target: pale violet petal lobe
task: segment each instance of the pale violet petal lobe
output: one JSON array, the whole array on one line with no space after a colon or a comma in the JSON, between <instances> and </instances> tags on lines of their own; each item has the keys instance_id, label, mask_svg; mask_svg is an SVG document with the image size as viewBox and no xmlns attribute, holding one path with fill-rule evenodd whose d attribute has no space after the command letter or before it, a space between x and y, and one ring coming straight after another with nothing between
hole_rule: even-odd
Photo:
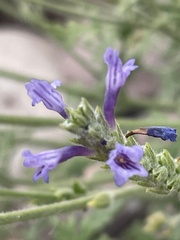
<instances>
[{"instance_id":1,"label":"pale violet petal lobe","mask_svg":"<svg viewBox=\"0 0 180 240\"><path fill-rule=\"evenodd\" d=\"M55 90L56 87L61 85L61 82L57 80L50 84L50 83L44 80L32 79L31 82L26 83L25 86L26 89L29 96L32 100L32 104L33 106L41 101L48 109L58 112L64 119L68 118L68 116L66 112L66 106L60 93Z\"/></svg>"},{"instance_id":2,"label":"pale violet petal lobe","mask_svg":"<svg viewBox=\"0 0 180 240\"><path fill-rule=\"evenodd\" d=\"M114 179L117 186L120 186L124 184L131 177L135 175L138 175L142 177L146 177L149 175L148 174L147 170L138 162L142 159L143 155L143 148L140 146L133 146L131 147L122 145L118 143L116 143L115 149L111 150L109 154L109 158L106 163L107 163L114 174Z\"/></svg>"}]
</instances>

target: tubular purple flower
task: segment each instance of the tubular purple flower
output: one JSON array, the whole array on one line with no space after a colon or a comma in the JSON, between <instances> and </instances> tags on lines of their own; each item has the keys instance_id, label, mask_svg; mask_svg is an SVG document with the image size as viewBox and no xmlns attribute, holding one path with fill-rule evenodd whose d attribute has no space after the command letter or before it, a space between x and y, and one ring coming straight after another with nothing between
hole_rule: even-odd
<instances>
[{"instance_id":1,"label":"tubular purple flower","mask_svg":"<svg viewBox=\"0 0 180 240\"><path fill-rule=\"evenodd\" d=\"M68 118L68 116L65 110L65 104L60 93L55 90L56 87L61 85L61 82L57 80L53 81L51 84L48 82L44 80L32 79L31 82L27 82L25 85L25 87L29 96L32 100L32 106L34 106L41 101L42 101L45 106L49 109L58 112L64 119Z\"/></svg>"},{"instance_id":2,"label":"tubular purple flower","mask_svg":"<svg viewBox=\"0 0 180 240\"><path fill-rule=\"evenodd\" d=\"M104 56L104 61L108 66L108 70L106 78L106 88L104 100L104 113L106 120L111 128L115 128L115 121L114 110L117 100L120 89L125 83L126 80L130 74L131 70L132 71L139 67L135 65L134 66L135 59L132 59L128 61L123 65L121 60L118 56L118 52L117 51L110 48L107 48L105 53Z\"/></svg>"},{"instance_id":3,"label":"tubular purple flower","mask_svg":"<svg viewBox=\"0 0 180 240\"><path fill-rule=\"evenodd\" d=\"M142 177L146 177L149 175L148 174L147 170L138 162L142 159L143 155L143 149L141 146L137 146L135 145L131 147L125 146L118 143L116 143L116 148L110 152L108 161L106 162L114 173L114 179L117 186L120 186L124 184L131 177L135 175L138 175Z\"/></svg>"},{"instance_id":4,"label":"tubular purple flower","mask_svg":"<svg viewBox=\"0 0 180 240\"><path fill-rule=\"evenodd\" d=\"M33 177L33 180L36 181L40 178L43 178L46 183L50 182L49 181L49 177L48 172L56 168L59 164L67 160L76 156L88 156L93 155L93 151L85 147L81 146L68 146L66 147L65 147L53 150L46 151L36 154L32 154L29 150L25 150L22 155L25 159L24 162L24 166L30 168L37 168L37 169Z\"/></svg>"},{"instance_id":5,"label":"tubular purple flower","mask_svg":"<svg viewBox=\"0 0 180 240\"><path fill-rule=\"evenodd\" d=\"M177 137L176 129L164 126L153 126L149 127L145 127L137 129L132 130L126 134L126 137L128 137L135 134L140 134L154 137L159 138L160 138L165 141L168 140L175 142Z\"/></svg>"},{"instance_id":6,"label":"tubular purple flower","mask_svg":"<svg viewBox=\"0 0 180 240\"><path fill-rule=\"evenodd\" d=\"M147 130L147 135L150 136L160 138L165 141L168 140L173 141L171 142L175 142L177 137L176 130L177 129L173 128L162 126L151 126L153 127L148 127Z\"/></svg>"}]
</instances>

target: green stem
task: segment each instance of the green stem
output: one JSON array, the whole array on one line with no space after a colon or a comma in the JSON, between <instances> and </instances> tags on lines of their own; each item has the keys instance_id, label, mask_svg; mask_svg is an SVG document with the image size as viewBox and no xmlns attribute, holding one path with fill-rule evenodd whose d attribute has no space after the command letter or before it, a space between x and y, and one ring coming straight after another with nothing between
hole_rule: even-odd
<instances>
[{"instance_id":1,"label":"green stem","mask_svg":"<svg viewBox=\"0 0 180 240\"><path fill-rule=\"evenodd\" d=\"M19 222L27 220L39 218L52 215L54 214L66 212L73 210L85 208L86 204L92 197L88 196L89 197L85 197L73 200L57 203L36 207L29 209L14 211L9 212L0 214L0 225L2 225L12 223Z\"/></svg>"},{"instance_id":2,"label":"green stem","mask_svg":"<svg viewBox=\"0 0 180 240\"><path fill-rule=\"evenodd\" d=\"M16 125L22 126L23 125L31 127L51 127L49 126L55 127L56 125L56 127L62 122L61 117L59 118L41 118L25 116L21 117L23 116L4 115L0 115L0 123Z\"/></svg>"},{"instance_id":3,"label":"green stem","mask_svg":"<svg viewBox=\"0 0 180 240\"><path fill-rule=\"evenodd\" d=\"M49 149L53 149L62 147L67 145L69 144L68 140L67 142L63 141L64 142L58 141L53 141L41 139L30 138L26 137L28 138L22 137L22 138L20 137L16 138L15 136L15 140L14 138L16 144L21 144L19 145L26 143L27 146L27 143L29 147L29 145L32 146L36 146L47 147Z\"/></svg>"},{"instance_id":4,"label":"green stem","mask_svg":"<svg viewBox=\"0 0 180 240\"><path fill-rule=\"evenodd\" d=\"M79 86L79 87L74 84L73 84L69 86L64 84L63 87L63 92L69 94L74 97L78 97L82 95L82 94L88 99L92 99L92 100L97 102L99 98L98 94L96 93L99 93L100 89L97 89L97 86L93 91L89 91L89 88L88 90ZM17 73L13 73L3 69L0 69L0 76L7 78L9 78L13 80L15 80L19 82L24 84L24 83L28 81L33 77L31 76L27 76ZM35 77L38 79L46 79L46 77L40 76ZM74 57L72 54L70 55L73 57ZM89 70L87 69L89 72L90 70L89 68ZM89 73L93 74L92 72Z\"/></svg>"},{"instance_id":5,"label":"green stem","mask_svg":"<svg viewBox=\"0 0 180 240\"><path fill-rule=\"evenodd\" d=\"M95 70L90 61L84 59L84 57L82 57L73 49L72 48L70 52L69 50L69 53L81 66L91 74L94 78L94 79L98 79L98 81L101 76L100 71L96 70ZM68 52L67 46L66 49ZM88 90L87 93L89 92Z\"/></svg>"},{"instance_id":6,"label":"green stem","mask_svg":"<svg viewBox=\"0 0 180 240\"><path fill-rule=\"evenodd\" d=\"M143 99L143 101L141 100L134 100L130 99L128 104L132 109L133 107L136 108L142 109L146 110L144 109L151 110L149 109L164 111L174 111L178 109L178 105L177 105L173 103L165 103L157 102L157 100L153 101L155 100L149 100Z\"/></svg>"},{"instance_id":7,"label":"green stem","mask_svg":"<svg viewBox=\"0 0 180 240\"><path fill-rule=\"evenodd\" d=\"M89 201L93 199L97 194L93 194L95 195L81 197L81 198L71 200L58 203L49 204L28 209L23 210L19 210L3 213L0 214L0 224L2 225L7 224L24 221L27 220L39 218L52 215L54 214L67 212L79 209L84 209ZM110 192L108 190L107 194L111 194L115 199L122 199L122 197L124 197L144 194L144 189L138 186L134 186L132 187L121 188Z\"/></svg>"},{"instance_id":8,"label":"green stem","mask_svg":"<svg viewBox=\"0 0 180 240\"><path fill-rule=\"evenodd\" d=\"M49 192L31 191L22 191L14 190L10 189L0 188L0 197L12 197L25 198L23 197L30 198L41 199L45 200L49 200L56 201L61 199L67 197L73 196L74 194L72 190L73 189L62 189L57 191Z\"/></svg>"},{"instance_id":9,"label":"green stem","mask_svg":"<svg viewBox=\"0 0 180 240\"><path fill-rule=\"evenodd\" d=\"M71 8L66 6L64 6L61 4L53 4L53 3L48 1L32 0L25 0L27 1L35 4L45 8L48 9L52 10L59 13L62 12L60 13L68 14L68 17L76 17L83 18L99 22L103 23L114 24L120 24L120 20L117 17L113 16L107 17L107 14L106 16L102 16L102 13L100 17L97 16L92 14L87 11L82 11L82 9L79 9L79 10L75 7Z\"/></svg>"},{"instance_id":10,"label":"green stem","mask_svg":"<svg viewBox=\"0 0 180 240\"><path fill-rule=\"evenodd\" d=\"M180 122L178 121L171 121L167 119L166 121L165 121L161 119L142 119L144 118L138 119L118 118L117 120L122 127L127 129L129 130L141 127L154 126L161 126L165 124L161 124L165 122L166 126L168 126L174 128L179 128L180 126Z\"/></svg>"},{"instance_id":11,"label":"green stem","mask_svg":"<svg viewBox=\"0 0 180 240\"><path fill-rule=\"evenodd\" d=\"M32 117L28 117L4 115L0 115L0 123L16 125L22 126L35 127L58 127L61 122L62 124L62 122L61 118L44 118ZM162 119L156 119L152 121L152 119L137 119L137 117L135 122L134 119L122 118L118 118L120 119L116 119L120 122L120 125L126 128L134 128L142 126L149 126L156 125L154 126L162 125ZM180 127L180 122L178 121L169 121L167 118L166 123L166 125L169 126L176 128Z\"/></svg>"},{"instance_id":12,"label":"green stem","mask_svg":"<svg viewBox=\"0 0 180 240\"><path fill-rule=\"evenodd\" d=\"M126 97L126 105L128 105L132 108L141 110L150 109L154 109L162 111L174 111L178 109L178 105L176 105L172 103L163 103L155 101L143 100L137 100L127 99ZM89 91L89 89L83 89L79 86L73 85L67 86L69 85L63 85L63 92L70 95L74 97L78 97L82 95L86 98L92 102L97 104L97 102L101 101L100 99L101 95L99 93L102 89L100 85L99 86L93 89L92 87L92 91ZM13 73L3 69L0 69L0 76L16 80L23 83L27 82L28 80L32 78L32 77L19 74L20 73ZM98 78L99 78L100 74L100 73L96 72L96 73L91 69L90 69L85 68L92 74L96 74L94 76ZM83 61L78 60L80 59L77 54L75 56L75 52L71 52L71 56L77 59L80 63L80 65ZM120 111L121 113L125 113L127 111L127 107L122 107ZM43 79L46 77L39 76L38 79ZM103 98L103 93L102 96Z\"/></svg>"},{"instance_id":13,"label":"green stem","mask_svg":"<svg viewBox=\"0 0 180 240\"><path fill-rule=\"evenodd\" d=\"M4 69L0 69L0 76L7 78L13 79L18 81L24 83L28 81L28 79L30 79L33 77L31 76L24 75L17 73L8 71Z\"/></svg>"}]
</instances>

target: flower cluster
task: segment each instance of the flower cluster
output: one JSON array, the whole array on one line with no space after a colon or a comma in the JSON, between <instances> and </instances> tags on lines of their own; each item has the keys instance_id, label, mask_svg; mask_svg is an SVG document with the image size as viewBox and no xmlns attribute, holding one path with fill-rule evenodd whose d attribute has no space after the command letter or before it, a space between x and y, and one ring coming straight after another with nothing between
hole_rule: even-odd
<instances>
[{"instance_id":1,"label":"flower cluster","mask_svg":"<svg viewBox=\"0 0 180 240\"><path fill-rule=\"evenodd\" d=\"M56 80L51 84L44 80L33 79L25 85L28 95L31 97L33 106L41 101L48 109L55 111L61 115L65 119L64 123L64 127L78 136L74 141L77 145L73 145L53 150L46 151L36 154L32 154L29 150L23 151L24 162L24 166L30 168L37 168L33 178L34 182L35 181L42 177L46 183L49 181L49 172L55 168L61 163L76 156L82 156L104 162L114 173L114 179L117 186L121 186L130 178L134 176L147 177L149 172L143 167L141 163L144 153L143 147L139 145L127 146L124 144L119 142L118 134L116 132L118 127L116 123L114 111L119 93L121 88L125 83L132 70L133 71L139 66L134 65L135 61L134 59L127 61L124 65L118 55L117 51L110 48L107 48L104 55L104 62L107 64L108 68L106 79L106 86L103 112L97 107L94 111L87 101L83 99L77 110L72 110L66 106L60 93L54 89L62 83ZM125 136L127 137L134 134L145 134L149 136L159 137L165 140L176 141L176 131L177 130L165 127L151 127L147 128L140 128L140 131L134 129Z\"/></svg>"}]
</instances>

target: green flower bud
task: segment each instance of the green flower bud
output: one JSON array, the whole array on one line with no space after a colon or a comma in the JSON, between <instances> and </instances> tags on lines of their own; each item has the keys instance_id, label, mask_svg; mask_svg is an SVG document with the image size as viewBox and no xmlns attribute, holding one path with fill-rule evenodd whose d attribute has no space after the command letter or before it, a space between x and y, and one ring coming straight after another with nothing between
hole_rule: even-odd
<instances>
[{"instance_id":1,"label":"green flower bud","mask_svg":"<svg viewBox=\"0 0 180 240\"><path fill-rule=\"evenodd\" d=\"M92 200L87 203L88 208L89 207L96 208L105 208L109 206L110 206L111 202L111 198L110 194L106 193L108 192L104 193L103 192L101 193L96 195Z\"/></svg>"}]
</instances>

